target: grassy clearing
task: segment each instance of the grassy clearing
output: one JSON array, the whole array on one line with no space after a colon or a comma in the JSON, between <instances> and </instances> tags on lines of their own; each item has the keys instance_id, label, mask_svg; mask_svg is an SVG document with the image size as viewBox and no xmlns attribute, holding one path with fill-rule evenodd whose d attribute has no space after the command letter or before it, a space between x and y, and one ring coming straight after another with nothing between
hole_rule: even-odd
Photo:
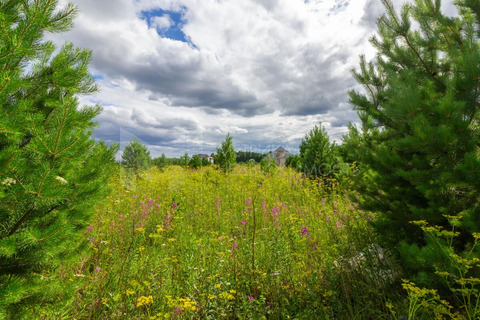
<instances>
[{"instance_id":1,"label":"grassy clearing","mask_svg":"<svg viewBox=\"0 0 480 320\"><path fill-rule=\"evenodd\" d=\"M279 169L274 175L265 175L258 168L239 167L232 173L225 175L211 168L195 171L172 166L164 171L152 169L144 173L134 184L118 178L114 181L116 192L99 206L95 219L85 232L85 237L90 245L90 251L79 264L65 269L60 281L76 287L75 301L69 301L62 314L79 319L263 319L314 319L381 318L387 313L383 308L382 290L385 286L380 263L371 263L373 233L367 223L371 214L357 210L348 193L337 184L321 186L289 169ZM49 313L58 315L58 310Z\"/></svg>"}]
</instances>

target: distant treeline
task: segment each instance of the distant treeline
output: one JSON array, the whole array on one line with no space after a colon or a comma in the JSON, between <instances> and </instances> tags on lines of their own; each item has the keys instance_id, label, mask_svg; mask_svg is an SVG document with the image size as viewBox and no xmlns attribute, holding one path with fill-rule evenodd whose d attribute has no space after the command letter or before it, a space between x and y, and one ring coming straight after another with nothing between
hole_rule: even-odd
<instances>
[{"instance_id":1,"label":"distant treeline","mask_svg":"<svg viewBox=\"0 0 480 320\"><path fill-rule=\"evenodd\" d=\"M152 159L152 164L160 168L170 165L175 165L186 166L190 167L197 168L201 166L207 166L211 165L210 160L206 157L201 158L200 155L194 155L190 157L187 153L182 156L170 158L163 154L159 157ZM253 159L255 162L259 162L268 155L267 154L247 151L238 151L235 158L237 163L245 163ZM215 160L215 154L213 153L209 155Z\"/></svg>"}]
</instances>

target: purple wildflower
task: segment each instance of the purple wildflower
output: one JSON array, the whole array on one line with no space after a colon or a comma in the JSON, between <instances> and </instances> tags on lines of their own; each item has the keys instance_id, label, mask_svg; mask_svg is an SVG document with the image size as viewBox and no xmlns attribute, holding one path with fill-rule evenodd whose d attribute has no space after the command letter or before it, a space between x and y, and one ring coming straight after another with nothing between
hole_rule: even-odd
<instances>
[{"instance_id":1,"label":"purple wildflower","mask_svg":"<svg viewBox=\"0 0 480 320\"><path fill-rule=\"evenodd\" d=\"M96 271L98 272L101 271L101 267L96 267L95 270Z\"/></svg>"},{"instance_id":2,"label":"purple wildflower","mask_svg":"<svg viewBox=\"0 0 480 320\"><path fill-rule=\"evenodd\" d=\"M305 234L309 235L309 232L307 228L305 227L301 229L301 233L304 235L307 235Z\"/></svg>"},{"instance_id":3,"label":"purple wildflower","mask_svg":"<svg viewBox=\"0 0 480 320\"><path fill-rule=\"evenodd\" d=\"M148 202L148 204L153 204L153 200L151 198Z\"/></svg>"},{"instance_id":4,"label":"purple wildflower","mask_svg":"<svg viewBox=\"0 0 480 320\"><path fill-rule=\"evenodd\" d=\"M88 231L92 231L93 228L92 225L89 225L87 228Z\"/></svg>"},{"instance_id":5,"label":"purple wildflower","mask_svg":"<svg viewBox=\"0 0 480 320\"><path fill-rule=\"evenodd\" d=\"M136 199L137 197L137 195L133 195L133 199Z\"/></svg>"},{"instance_id":6,"label":"purple wildflower","mask_svg":"<svg viewBox=\"0 0 480 320\"><path fill-rule=\"evenodd\" d=\"M173 202L172 205L173 207L177 207L175 206L179 205L175 202Z\"/></svg>"},{"instance_id":7,"label":"purple wildflower","mask_svg":"<svg viewBox=\"0 0 480 320\"><path fill-rule=\"evenodd\" d=\"M249 301L250 300L254 300L254 297L252 296L248 296Z\"/></svg>"},{"instance_id":8,"label":"purple wildflower","mask_svg":"<svg viewBox=\"0 0 480 320\"><path fill-rule=\"evenodd\" d=\"M343 222L343 220L338 220L336 223L336 227L339 228L342 226Z\"/></svg>"},{"instance_id":9,"label":"purple wildflower","mask_svg":"<svg viewBox=\"0 0 480 320\"><path fill-rule=\"evenodd\" d=\"M248 221L244 220L242 221L241 222L242 226L243 225L247 224L247 222Z\"/></svg>"},{"instance_id":10,"label":"purple wildflower","mask_svg":"<svg viewBox=\"0 0 480 320\"><path fill-rule=\"evenodd\" d=\"M233 246L234 249L237 248L238 244L236 243L234 243Z\"/></svg>"},{"instance_id":11,"label":"purple wildflower","mask_svg":"<svg viewBox=\"0 0 480 320\"><path fill-rule=\"evenodd\" d=\"M251 199L247 199L246 202L247 205L251 205L251 201L252 203Z\"/></svg>"},{"instance_id":12,"label":"purple wildflower","mask_svg":"<svg viewBox=\"0 0 480 320\"><path fill-rule=\"evenodd\" d=\"M120 215L120 219L124 219L125 217L125 215Z\"/></svg>"}]
</instances>

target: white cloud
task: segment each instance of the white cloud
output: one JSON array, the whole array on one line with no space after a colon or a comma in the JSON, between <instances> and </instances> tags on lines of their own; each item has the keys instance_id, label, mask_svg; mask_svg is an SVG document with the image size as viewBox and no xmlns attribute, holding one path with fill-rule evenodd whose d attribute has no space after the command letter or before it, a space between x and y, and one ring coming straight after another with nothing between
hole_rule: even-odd
<instances>
[{"instance_id":1,"label":"white cloud","mask_svg":"<svg viewBox=\"0 0 480 320\"><path fill-rule=\"evenodd\" d=\"M167 14L165 14L165 15L153 17L150 21L152 27L160 29L166 29L170 28L173 24L174 23L171 17Z\"/></svg>"},{"instance_id":2,"label":"white cloud","mask_svg":"<svg viewBox=\"0 0 480 320\"><path fill-rule=\"evenodd\" d=\"M73 30L65 34L52 36L57 42L72 41L75 45L93 50L92 72L102 76L100 94L81 98L84 103L98 102L106 106L104 112L98 119L101 125L94 135L110 141L121 141L121 129L138 136L152 146L152 154L166 153L176 155L205 148L208 153L214 151L214 146L219 145L228 131L233 135L236 146L264 149L270 146L283 145L294 149L306 133L318 122L324 121L333 139L339 139L348 121L356 121L356 116L347 103L347 91L355 85L350 69L357 66L359 54L374 55L368 39L375 30L374 20L381 11L376 0L219 0L215 1L195 0L75 0L81 11ZM189 43L162 37L162 32L176 25L171 15L176 12L182 15L181 31ZM146 19L145 12L160 9L163 13Z\"/></svg>"}]
</instances>

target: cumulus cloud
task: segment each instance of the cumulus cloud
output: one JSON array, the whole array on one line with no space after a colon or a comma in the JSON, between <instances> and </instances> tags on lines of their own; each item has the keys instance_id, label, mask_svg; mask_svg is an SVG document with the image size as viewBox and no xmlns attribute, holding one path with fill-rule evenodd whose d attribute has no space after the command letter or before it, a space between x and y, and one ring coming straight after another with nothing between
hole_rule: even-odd
<instances>
[{"instance_id":1,"label":"cumulus cloud","mask_svg":"<svg viewBox=\"0 0 480 320\"><path fill-rule=\"evenodd\" d=\"M358 55L365 54L371 58L374 52L367 39L375 32L375 21L384 10L377 0L221 0L213 1L189 0L73 0L81 11L72 30L65 34L50 36L57 42L69 41L93 51L92 72L99 75L101 93L93 97L81 98L84 103L101 103L106 109L97 119L100 125L94 136L110 141L122 142L131 135L137 136L150 146L153 154L164 153L174 155L201 150L213 152L229 131L234 137L234 143L239 146L261 149L282 145L295 149L303 136L316 124L323 122L332 138L338 141L350 121L357 121L356 115L349 106L347 92L356 85L350 70L358 65Z\"/></svg>"}]
</instances>

